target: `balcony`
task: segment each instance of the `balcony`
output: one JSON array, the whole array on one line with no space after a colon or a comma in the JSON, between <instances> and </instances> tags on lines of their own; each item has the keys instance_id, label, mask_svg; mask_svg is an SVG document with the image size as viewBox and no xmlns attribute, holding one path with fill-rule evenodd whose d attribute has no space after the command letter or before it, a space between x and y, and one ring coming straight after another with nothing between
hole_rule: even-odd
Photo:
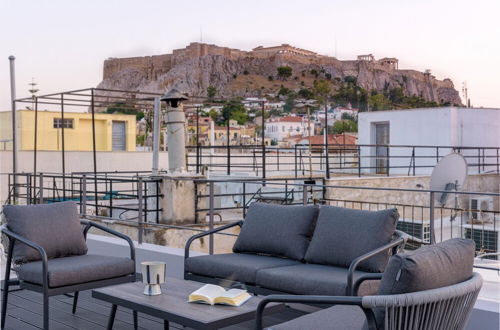
<instances>
[{"instance_id":1,"label":"balcony","mask_svg":"<svg viewBox=\"0 0 500 330\"><path fill-rule=\"evenodd\" d=\"M137 250L137 262L148 260L161 260L167 262L167 276L183 279L183 247L188 237L198 232L244 218L249 205L256 200L282 204L325 204L365 210L378 210L395 207L400 211L399 229L411 236L407 249L414 249L424 245L442 241L454 237L463 237L473 239L478 247L474 270L483 276L484 283L467 329L497 329L499 301L498 297L498 273L500 266L498 259L498 231L500 220L498 208L480 211L486 221L479 223L476 210L463 200L472 196L492 199L497 206L500 193L469 191L456 192L455 202L444 205L433 204L434 195L441 192L420 188L381 188L366 186L349 186L320 178L311 178L304 185L304 180L292 178L246 179L194 179L196 193L193 207L196 216L193 223L169 224L162 220L162 199L165 193L161 188L161 176L153 177L146 173L101 173L96 176L92 173L52 174L18 174L16 181L11 174L10 201L18 203L50 203L63 200L74 200L79 204L82 218L97 221L132 237ZM82 292L81 310L74 316L70 311L72 299L68 296L53 296L50 301L51 323L54 329L85 329L105 327L110 306L91 297L89 292ZM19 328L36 329L41 327L41 301L38 294L22 290L14 292L9 302L7 328ZM197 255L229 252L238 231L227 230L193 246L193 253ZM89 253L122 256L126 254L124 243L114 238L93 233L88 236ZM277 324L314 310L312 306L292 305L285 312L266 317L265 324ZM115 325L117 329L132 328L132 312L119 308ZM146 329L163 328L162 320L140 314L139 325ZM248 321L230 329L252 329L255 323ZM171 324L171 329L180 328L177 324Z\"/></svg>"}]
</instances>

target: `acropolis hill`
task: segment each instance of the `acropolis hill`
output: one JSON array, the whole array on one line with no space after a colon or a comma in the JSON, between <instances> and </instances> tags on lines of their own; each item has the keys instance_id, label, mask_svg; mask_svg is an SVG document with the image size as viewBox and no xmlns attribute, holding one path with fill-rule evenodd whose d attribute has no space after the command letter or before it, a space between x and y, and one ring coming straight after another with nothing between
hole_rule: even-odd
<instances>
[{"instance_id":1,"label":"acropolis hill","mask_svg":"<svg viewBox=\"0 0 500 330\"><path fill-rule=\"evenodd\" d=\"M360 55L354 60L341 61L334 57L324 56L308 50L297 48L287 44L271 47L260 46L248 51L195 42L190 44L185 48L173 50L172 54L125 58L110 58L104 61L103 80L98 87L119 89L163 92L174 87L191 95L206 95L207 86L213 86L217 89L219 97L245 96L255 96L278 91L281 85L296 90L312 86L314 79L330 78L335 89L335 82L347 76L355 76L359 85L368 90L374 89L380 92L395 87L402 87L407 95L423 96L426 100L441 103L462 104L459 95L450 79L438 80L428 72L400 69L396 58L375 59L373 55ZM290 66L293 70L292 76L285 81L276 80L277 67L285 65Z\"/></svg>"}]
</instances>

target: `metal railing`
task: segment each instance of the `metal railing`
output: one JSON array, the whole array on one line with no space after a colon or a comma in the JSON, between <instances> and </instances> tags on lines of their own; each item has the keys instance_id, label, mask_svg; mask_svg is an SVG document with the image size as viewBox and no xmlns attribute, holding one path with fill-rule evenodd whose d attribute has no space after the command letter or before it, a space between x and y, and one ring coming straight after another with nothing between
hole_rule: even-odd
<instances>
[{"instance_id":1,"label":"metal railing","mask_svg":"<svg viewBox=\"0 0 500 330\"><path fill-rule=\"evenodd\" d=\"M162 209L160 200L163 196L160 190L160 179L145 175L107 173L94 176L79 173L66 175L43 173L23 173L18 175L18 195L9 197L9 202L32 204L37 203L48 203L66 200L75 200L80 206L81 216L107 220L118 220L136 226L138 241L142 244L145 226L153 228L167 228L200 232L204 227L215 228L217 218L222 222L242 220L252 203L258 201L285 205L312 204L331 205L361 210L379 210L397 207L400 217L397 227L410 236L409 249L457 237L471 238L476 242L477 253L486 258L498 260L498 254L500 250L500 209L500 192L446 191L417 189L327 185L325 179L321 177L302 179L294 178L254 179L232 179L220 180L200 179L194 180L196 194L194 204L196 219L193 224L175 225L160 223ZM479 206L472 209L470 199L492 200L487 209ZM214 253L214 234L208 240L208 253ZM439 201L442 193L448 194L447 202L441 206ZM13 174L9 174L9 185L12 190ZM227 232L220 235L235 236ZM121 216L125 213L130 213L127 217Z\"/></svg>"},{"instance_id":2,"label":"metal railing","mask_svg":"<svg viewBox=\"0 0 500 330\"><path fill-rule=\"evenodd\" d=\"M149 222L159 223L162 211L160 200L162 196L161 189L161 179L153 177L144 172L133 171L135 172L103 172L98 174L81 172L69 173L64 175L56 173L26 173L8 174L9 194L6 203L11 204L40 204L67 201L75 201L79 206L80 213L84 216L96 216L113 219L138 221L138 223Z\"/></svg>"},{"instance_id":3,"label":"metal railing","mask_svg":"<svg viewBox=\"0 0 500 330\"><path fill-rule=\"evenodd\" d=\"M288 171L296 177L307 175L324 175L328 178L331 173L345 173L359 176L379 174L384 175L413 175L428 174L441 158L452 152L461 153L467 161L470 173L500 172L500 147L421 146L411 145L343 144L329 144L327 153L325 144L312 144L309 152L309 145L298 144L292 147L286 147L251 145L209 146L187 146L187 164L189 169L198 172L202 172L204 168L213 171L224 172L229 175L239 171L253 172L266 179L266 171Z\"/></svg>"},{"instance_id":4,"label":"metal railing","mask_svg":"<svg viewBox=\"0 0 500 330\"><path fill-rule=\"evenodd\" d=\"M431 244L456 237L469 238L475 240L478 254L488 254L487 258L496 259L500 250L500 212L497 205L490 209L479 210L469 208L468 199L478 197L491 198L494 206L499 204L500 193L460 191L455 192L419 189L385 188L325 185L322 178L300 182L296 179L282 178L263 180L196 180L197 185L208 185L208 190L198 189L196 208L198 222L202 221L204 215L208 220L209 227L213 228L215 216L219 215L222 221L238 215L243 219L250 204L255 201L262 201L283 204L314 204L331 205L362 210L379 210L397 207L400 217L398 228L410 236L409 248L417 248L422 245ZM449 194L448 203L441 205L436 201L443 192ZM203 204L202 200L209 200Z\"/></svg>"}]
</instances>

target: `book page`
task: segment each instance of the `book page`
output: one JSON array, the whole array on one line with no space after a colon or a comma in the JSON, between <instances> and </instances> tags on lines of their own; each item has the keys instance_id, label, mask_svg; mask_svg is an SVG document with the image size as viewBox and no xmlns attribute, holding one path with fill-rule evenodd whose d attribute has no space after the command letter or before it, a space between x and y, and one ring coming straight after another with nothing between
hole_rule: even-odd
<instances>
[{"instance_id":1,"label":"book page","mask_svg":"<svg viewBox=\"0 0 500 330\"><path fill-rule=\"evenodd\" d=\"M189 299L189 301L198 300L199 300L199 297L204 297L208 298L209 302L213 305L213 300L217 297L225 294L225 289L219 286L210 284L207 284L190 294Z\"/></svg>"},{"instance_id":2,"label":"book page","mask_svg":"<svg viewBox=\"0 0 500 330\"><path fill-rule=\"evenodd\" d=\"M247 291L248 290L236 289L231 289L227 291L223 293L225 294L220 295L220 297L232 298L233 299L237 297L243 293L246 293Z\"/></svg>"}]
</instances>

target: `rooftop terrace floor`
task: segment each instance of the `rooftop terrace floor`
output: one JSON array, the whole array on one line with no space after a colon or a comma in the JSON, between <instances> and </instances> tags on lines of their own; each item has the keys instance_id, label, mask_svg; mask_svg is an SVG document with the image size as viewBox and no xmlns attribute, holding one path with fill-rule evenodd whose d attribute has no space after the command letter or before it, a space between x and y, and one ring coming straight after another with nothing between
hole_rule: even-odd
<instances>
[{"instance_id":1,"label":"rooftop terrace floor","mask_svg":"<svg viewBox=\"0 0 500 330\"><path fill-rule=\"evenodd\" d=\"M49 301L50 330L88 329L97 330L106 328L111 305L91 297L91 291L81 291L79 297L78 306L76 314L71 314L72 302L72 297L64 295L51 297ZM9 293L6 325L6 329L16 330L23 329L29 330L42 329L43 325L42 312L42 294L25 290L17 290ZM265 325L277 324L305 314L302 312L288 307L285 311L264 317ZM131 310L118 307L113 329L133 329L133 318ZM163 330L163 321L154 317L139 313L139 329L156 330ZM234 326L223 328L232 330L255 329L255 321L247 321ZM190 329L174 323L170 323L170 329Z\"/></svg>"}]
</instances>

